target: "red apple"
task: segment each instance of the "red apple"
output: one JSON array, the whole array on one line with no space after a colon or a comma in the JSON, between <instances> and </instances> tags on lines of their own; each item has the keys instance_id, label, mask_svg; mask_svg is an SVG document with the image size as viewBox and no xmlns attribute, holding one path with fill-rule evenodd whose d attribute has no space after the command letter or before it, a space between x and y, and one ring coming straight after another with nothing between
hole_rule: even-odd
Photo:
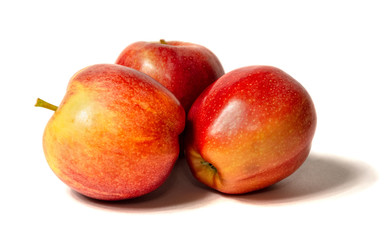
<instances>
[{"instance_id":1,"label":"red apple","mask_svg":"<svg viewBox=\"0 0 386 240\"><path fill-rule=\"evenodd\" d=\"M219 60L211 51L204 47L196 44L177 41L167 41L162 40L159 42L136 42L126 47L121 53L115 63L136 69L154 78L171 91L181 103L187 113L194 101L205 88L224 74L223 68Z\"/></svg>"},{"instance_id":2,"label":"red apple","mask_svg":"<svg viewBox=\"0 0 386 240\"><path fill-rule=\"evenodd\" d=\"M187 122L185 154L193 175L204 184L221 192L231 194L239 194L253 191L264 188L285 178L298 169L308 156L316 126L316 113L311 97L300 83L281 70L271 66L250 66L231 71L223 76L204 91L194 103L189 112Z\"/></svg>"},{"instance_id":3,"label":"red apple","mask_svg":"<svg viewBox=\"0 0 386 240\"><path fill-rule=\"evenodd\" d=\"M41 106L55 110L46 127L43 138L44 151L48 164L56 175L65 183L73 189L82 194L92 198L104 200L118 200L137 197L155 190L166 180L179 154L179 134L183 131L185 123L185 111L172 93L156 81L145 74L130 68L114 64L101 64L84 68L73 76L69 83L66 94L58 108L38 100L37 106Z\"/></svg>"}]
</instances>

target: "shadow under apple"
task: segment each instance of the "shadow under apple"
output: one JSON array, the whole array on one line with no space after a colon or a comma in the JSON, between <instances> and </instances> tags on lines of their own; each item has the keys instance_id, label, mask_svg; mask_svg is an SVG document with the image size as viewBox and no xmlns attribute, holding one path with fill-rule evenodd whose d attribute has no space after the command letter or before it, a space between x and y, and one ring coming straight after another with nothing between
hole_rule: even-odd
<instances>
[{"instance_id":1,"label":"shadow under apple","mask_svg":"<svg viewBox=\"0 0 386 240\"><path fill-rule=\"evenodd\" d=\"M349 191L357 191L365 188L374 183L377 179L377 173L368 165L361 161L351 160L334 156L316 154L311 153L303 165L293 174L287 178L265 189L251 193L235 196L226 196L245 202L259 204L282 204L320 199L345 193Z\"/></svg>"},{"instance_id":2,"label":"shadow under apple","mask_svg":"<svg viewBox=\"0 0 386 240\"><path fill-rule=\"evenodd\" d=\"M178 159L173 171L164 184L154 191L146 195L137 198L118 201L111 201L113 202L92 199L80 194L73 190L69 189L69 194L82 203L94 207L127 212L146 212L147 210L152 212L157 211L167 211L175 209L183 209L200 207L207 204L212 200L220 196L207 189L201 187L193 177L185 160L186 159Z\"/></svg>"}]
</instances>

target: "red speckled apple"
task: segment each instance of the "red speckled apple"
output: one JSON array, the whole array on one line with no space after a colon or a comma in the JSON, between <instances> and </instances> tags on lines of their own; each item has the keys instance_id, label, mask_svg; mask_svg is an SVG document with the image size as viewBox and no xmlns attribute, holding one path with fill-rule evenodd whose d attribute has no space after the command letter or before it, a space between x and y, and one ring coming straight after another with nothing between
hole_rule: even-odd
<instances>
[{"instance_id":1,"label":"red speckled apple","mask_svg":"<svg viewBox=\"0 0 386 240\"><path fill-rule=\"evenodd\" d=\"M211 51L204 47L196 44L178 41L170 41L160 40L160 42L136 42L126 47L117 58L116 63L136 69L154 78L171 91L181 103L187 113L194 101L205 88L224 74L223 68L219 60Z\"/></svg>"},{"instance_id":2,"label":"red speckled apple","mask_svg":"<svg viewBox=\"0 0 386 240\"><path fill-rule=\"evenodd\" d=\"M185 153L192 173L198 180L210 187L224 193L233 194L245 193L264 188L285 178L298 169L308 156L316 126L316 113L311 97L300 83L281 70L270 66L250 66L231 71L223 76L204 91L194 103L188 114Z\"/></svg>"},{"instance_id":3,"label":"red speckled apple","mask_svg":"<svg viewBox=\"0 0 386 240\"><path fill-rule=\"evenodd\" d=\"M179 134L183 131L185 123L185 111L173 94L163 86L153 79L145 74L130 68L113 64L100 64L84 68L73 76L69 83L66 94L58 108L38 100L37 105L55 110L44 131L43 142L44 151L48 164L56 175L65 183L73 189L82 194L92 198L104 200L118 200L137 197L155 190L166 180L179 154Z\"/></svg>"}]
</instances>

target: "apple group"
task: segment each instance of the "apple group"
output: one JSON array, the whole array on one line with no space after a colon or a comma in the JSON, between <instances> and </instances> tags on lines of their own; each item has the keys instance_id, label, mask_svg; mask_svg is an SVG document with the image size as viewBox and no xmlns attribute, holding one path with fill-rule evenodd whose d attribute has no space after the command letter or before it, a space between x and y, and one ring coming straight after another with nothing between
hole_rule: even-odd
<instances>
[{"instance_id":1,"label":"apple group","mask_svg":"<svg viewBox=\"0 0 386 240\"><path fill-rule=\"evenodd\" d=\"M316 127L316 113L312 99L303 86L284 71L272 66L254 65L241 68L225 73L219 59L208 49L200 45L185 42L160 40L159 42L138 42L128 45L118 56L115 63L91 65L79 71L70 79L65 96L59 106L52 105L39 99L35 105L53 110L54 114L48 122L43 135L43 149L48 164L58 178L74 190L90 198L113 201L138 197L153 191L163 184L170 174L182 150L193 176L208 187L227 194L242 194L265 188L289 176L299 168L308 156Z\"/></svg>"}]
</instances>

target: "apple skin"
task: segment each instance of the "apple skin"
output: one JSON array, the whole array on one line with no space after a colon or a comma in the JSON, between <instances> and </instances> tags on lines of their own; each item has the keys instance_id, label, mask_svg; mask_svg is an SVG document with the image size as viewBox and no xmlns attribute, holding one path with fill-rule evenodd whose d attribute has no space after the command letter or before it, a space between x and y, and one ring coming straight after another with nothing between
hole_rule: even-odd
<instances>
[{"instance_id":1,"label":"apple skin","mask_svg":"<svg viewBox=\"0 0 386 240\"><path fill-rule=\"evenodd\" d=\"M178 41L168 41L160 40L160 42L136 42L126 47L120 54L115 63L136 69L154 78L171 91L181 103L187 113L191 105L194 101L205 88L224 74L224 70L219 60L211 51L204 47L196 44Z\"/></svg>"},{"instance_id":2,"label":"apple skin","mask_svg":"<svg viewBox=\"0 0 386 240\"><path fill-rule=\"evenodd\" d=\"M72 77L68 85L67 91L61 103L46 126L43 137L43 148L48 163L52 170L63 182L76 191L91 198L102 200L119 200L137 197L155 190L166 180L179 154L179 134L183 131L185 123L185 113L183 108L172 93L152 78L136 70L114 64L98 64L82 69Z\"/></svg>"},{"instance_id":3,"label":"apple skin","mask_svg":"<svg viewBox=\"0 0 386 240\"><path fill-rule=\"evenodd\" d=\"M250 66L231 71L223 76L205 90L193 104L188 114L185 141L185 154L190 168L195 178L209 187L228 194L240 194L255 191L271 185L285 178L290 175L301 166L308 156L316 127L316 114L313 102L310 96L301 84L280 69L269 66Z\"/></svg>"}]
</instances>

